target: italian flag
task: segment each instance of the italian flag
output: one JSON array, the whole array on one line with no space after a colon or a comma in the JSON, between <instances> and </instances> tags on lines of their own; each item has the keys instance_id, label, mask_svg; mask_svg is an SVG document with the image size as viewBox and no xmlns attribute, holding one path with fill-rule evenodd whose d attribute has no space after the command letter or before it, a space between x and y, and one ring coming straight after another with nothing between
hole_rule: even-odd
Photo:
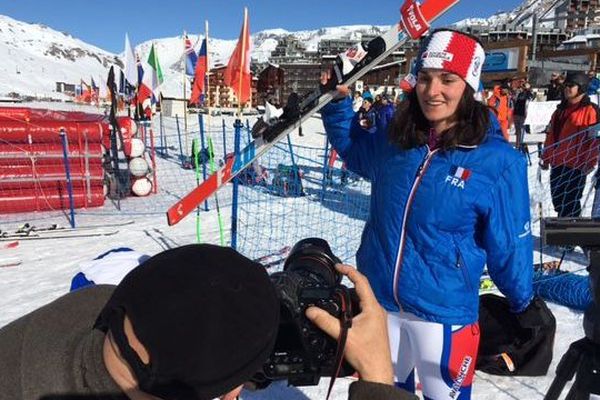
<instances>
[{"instance_id":1,"label":"italian flag","mask_svg":"<svg viewBox=\"0 0 600 400\"><path fill-rule=\"evenodd\" d=\"M146 100L150 99L151 103L152 104L156 103L160 93L159 88L163 81L163 76L159 61L157 52L153 43L149 55L149 56L146 62L142 61L142 66L143 72L142 81L138 91L138 103L143 105Z\"/></svg>"}]
</instances>

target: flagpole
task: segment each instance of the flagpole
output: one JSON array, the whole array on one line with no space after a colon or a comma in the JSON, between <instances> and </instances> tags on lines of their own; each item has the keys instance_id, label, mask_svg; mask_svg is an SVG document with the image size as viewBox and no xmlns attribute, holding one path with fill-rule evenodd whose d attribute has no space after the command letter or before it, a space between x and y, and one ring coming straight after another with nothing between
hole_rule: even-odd
<instances>
[{"instance_id":1,"label":"flagpole","mask_svg":"<svg viewBox=\"0 0 600 400\"><path fill-rule=\"evenodd\" d=\"M187 107L186 86L186 59L187 55L185 47L186 46L185 42L186 38L186 33L184 30L183 40L184 46L184 50L183 55L184 53L183 64L183 77L182 75L183 83L183 92L184 114L184 126L185 146L185 150L187 156L188 150L189 146L188 141L188 130L187 117L188 111Z\"/></svg>"},{"instance_id":2,"label":"flagpole","mask_svg":"<svg viewBox=\"0 0 600 400\"><path fill-rule=\"evenodd\" d=\"M206 54L206 67L204 79L205 81L205 90L206 94L205 98L207 102L208 115L210 116L210 83L209 79L210 73L209 74L210 69L209 56L208 45L209 31L209 27L208 20L205 20L205 32Z\"/></svg>"},{"instance_id":3,"label":"flagpole","mask_svg":"<svg viewBox=\"0 0 600 400\"><path fill-rule=\"evenodd\" d=\"M239 89L238 96L239 94L238 103L238 113L240 121L242 117L242 96L243 68L245 63L246 55L246 36L247 24L248 12L247 7L244 7L244 16L242 32L242 42L240 63L239 74Z\"/></svg>"}]
</instances>

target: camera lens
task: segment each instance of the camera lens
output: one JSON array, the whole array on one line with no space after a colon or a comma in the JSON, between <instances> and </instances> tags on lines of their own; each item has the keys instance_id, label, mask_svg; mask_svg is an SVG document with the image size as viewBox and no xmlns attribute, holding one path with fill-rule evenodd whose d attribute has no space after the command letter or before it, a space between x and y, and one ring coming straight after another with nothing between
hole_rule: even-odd
<instances>
[{"instance_id":1,"label":"camera lens","mask_svg":"<svg viewBox=\"0 0 600 400\"><path fill-rule=\"evenodd\" d=\"M307 238L296 243L292 249L284 265L284 271L292 271L303 276L324 284L330 287L341 283L342 277L335 268L335 264L341 262L333 253L328 243L324 239L318 238Z\"/></svg>"}]
</instances>

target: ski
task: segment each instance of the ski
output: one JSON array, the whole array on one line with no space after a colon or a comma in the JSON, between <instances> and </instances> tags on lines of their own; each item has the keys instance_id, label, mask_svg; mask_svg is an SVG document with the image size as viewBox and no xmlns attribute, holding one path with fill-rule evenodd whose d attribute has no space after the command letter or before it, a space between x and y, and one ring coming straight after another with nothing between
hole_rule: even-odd
<instances>
[{"instance_id":1,"label":"ski","mask_svg":"<svg viewBox=\"0 0 600 400\"><path fill-rule=\"evenodd\" d=\"M73 228L69 226L63 226L56 224L40 227L26 223L22 225L13 231L4 231L0 230L0 237L19 236L23 235L24 236L34 233L43 232L66 232L77 231L94 230L106 228L114 228L126 226L133 224L135 220L129 220L120 222L90 225L81 226Z\"/></svg>"},{"instance_id":2,"label":"ski","mask_svg":"<svg viewBox=\"0 0 600 400\"><path fill-rule=\"evenodd\" d=\"M271 258L278 256L287 256L287 253L291 250L291 246L284 246L284 247L267 254L254 259L253 261L265 265L264 262L268 261Z\"/></svg>"},{"instance_id":3,"label":"ski","mask_svg":"<svg viewBox=\"0 0 600 400\"><path fill-rule=\"evenodd\" d=\"M0 268L11 267L13 267L18 266L22 264L22 260L18 258L14 257L9 257L11 258L0 258Z\"/></svg>"},{"instance_id":4,"label":"ski","mask_svg":"<svg viewBox=\"0 0 600 400\"><path fill-rule=\"evenodd\" d=\"M212 174L202 183L170 207L167 212L168 225L175 225L196 208L198 204L207 199L276 144L336 97L336 84L351 85L386 58L409 39L417 39L428 31L430 23L456 4L460 0L426 0L422 6L412 0L405 0L401 10L401 22L397 23L387 32L369 42L366 50L360 45L347 50L344 54L339 56L334 67L335 74L329 82L301 98L292 92L282 114L275 122L259 120L253 129L253 134L256 138L237 154L227 160L225 165Z\"/></svg>"},{"instance_id":5,"label":"ski","mask_svg":"<svg viewBox=\"0 0 600 400\"><path fill-rule=\"evenodd\" d=\"M61 239L72 238L91 237L108 236L112 236L118 233L120 230L108 230L105 229L101 230L87 230L81 231L71 230L63 231L65 230L48 231L34 232L19 234L4 235L0 237L0 241L13 241L17 238L19 241L26 240Z\"/></svg>"}]
</instances>

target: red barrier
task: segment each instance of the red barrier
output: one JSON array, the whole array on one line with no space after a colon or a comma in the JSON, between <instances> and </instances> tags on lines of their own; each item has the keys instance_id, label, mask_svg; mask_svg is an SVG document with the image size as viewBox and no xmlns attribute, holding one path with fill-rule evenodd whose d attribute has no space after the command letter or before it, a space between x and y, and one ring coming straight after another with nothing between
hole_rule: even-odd
<instances>
[{"instance_id":1,"label":"red barrier","mask_svg":"<svg viewBox=\"0 0 600 400\"><path fill-rule=\"evenodd\" d=\"M57 158L62 160L64 157L61 143L35 143L30 145L25 143L13 144L8 144L0 142L0 163L6 163L2 160L37 157L37 159L48 158L54 159ZM85 157L85 143L82 147L77 141L71 141L68 146L69 158ZM101 158L104 152L103 144L96 142L94 143L88 143L88 147L87 152L88 158Z\"/></svg>"},{"instance_id":2,"label":"red barrier","mask_svg":"<svg viewBox=\"0 0 600 400\"><path fill-rule=\"evenodd\" d=\"M64 129L70 142L74 141L81 142L87 138L88 143L97 142L101 142L103 138L103 128L101 123L97 122L76 122L38 121L34 122L0 121L0 142L17 143L55 143L59 142L59 132Z\"/></svg>"},{"instance_id":3,"label":"red barrier","mask_svg":"<svg viewBox=\"0 0 600 400\"><path fill-rule=\"evenodd\" d=\"M65 170L64 165L45 165L41 166L35 165L7 166L0 166L0 179L4 180L6 179L19 180L31 178L36 179L48 178L51 179L65 180ZM104 173L101 163L94 163L87 166L90 176L97 176L102 177ZM84 165L74 164L76 165L70 165L71 176L73 177L86 175L86 166Z\"/></svg>"},{"instance_id":4,"label":"red barrier","mask_svg":"<svg viewBox=\"0 0 600 400\"><path fill-rule=\"evenodd\" d=\"M67 189L67 185L65 180L55 179L43 177L38 179L4 180L0 181L0 189L2 191L2 196L9 197L14 194L12 191L17 192L24 192L38 190L43 190L47 188L51 189L55 189L59 188L65 192ZM93 192L103 189L104 183L103 177L91 176L89 180L83 176L72 177L72 181L74 188L78 188L82 193Z\"/></svg>"},{"instance_id":5,"label":"red barrier","mask_svg":"<svg viewBox=\"0 0 600 400\"><path fill-rule=\"evenodd\" d=\"M95 114L78 111L62 111L24 107L0 107L0 121L10 120L13 121L46 121L50 120L63 121L73 121L77 122L86 121L93 121L97 122L107 118L102 114Z\"/></svg>"},{"instance_id":6,"label":"red barrier","mask_svg":"<svg viewBox=\"0 0 600 400\"><path fill-rule=\"evenodd\" d=\"M110 127L107 116L76 111L59 111L21 107L0 107L0 213L69 209L69 203L65 172L63 149L59 134L62 130L66 131L68 142L68 153L75 208L99 206L103 204L106 190L103 157L110 144ZM118 117L120 135L125 143L131 143L131 138L137 133L137 126L134 120L128 117Z\"/></svg>"},{"instance_id":7,"label":"red barrier","mask_svg":"<svg viewBox=\"0 0 600 400\"><path fill-rule=\"evenodd\" d=\"M39 190L38 192L28 192L15 194L13 196L8 193L3 193L3 197L0 197L0 209L4 213L12 213L36 211L65 210L69 210L69 199L66 191L62 192L55 191L51 193L44 191L43 195ZM73 192L74 208L93 207L103 206L104 202L104 190L99 190L90 194L89 196L81 192Z\"/></svg>"}]
</instances>

